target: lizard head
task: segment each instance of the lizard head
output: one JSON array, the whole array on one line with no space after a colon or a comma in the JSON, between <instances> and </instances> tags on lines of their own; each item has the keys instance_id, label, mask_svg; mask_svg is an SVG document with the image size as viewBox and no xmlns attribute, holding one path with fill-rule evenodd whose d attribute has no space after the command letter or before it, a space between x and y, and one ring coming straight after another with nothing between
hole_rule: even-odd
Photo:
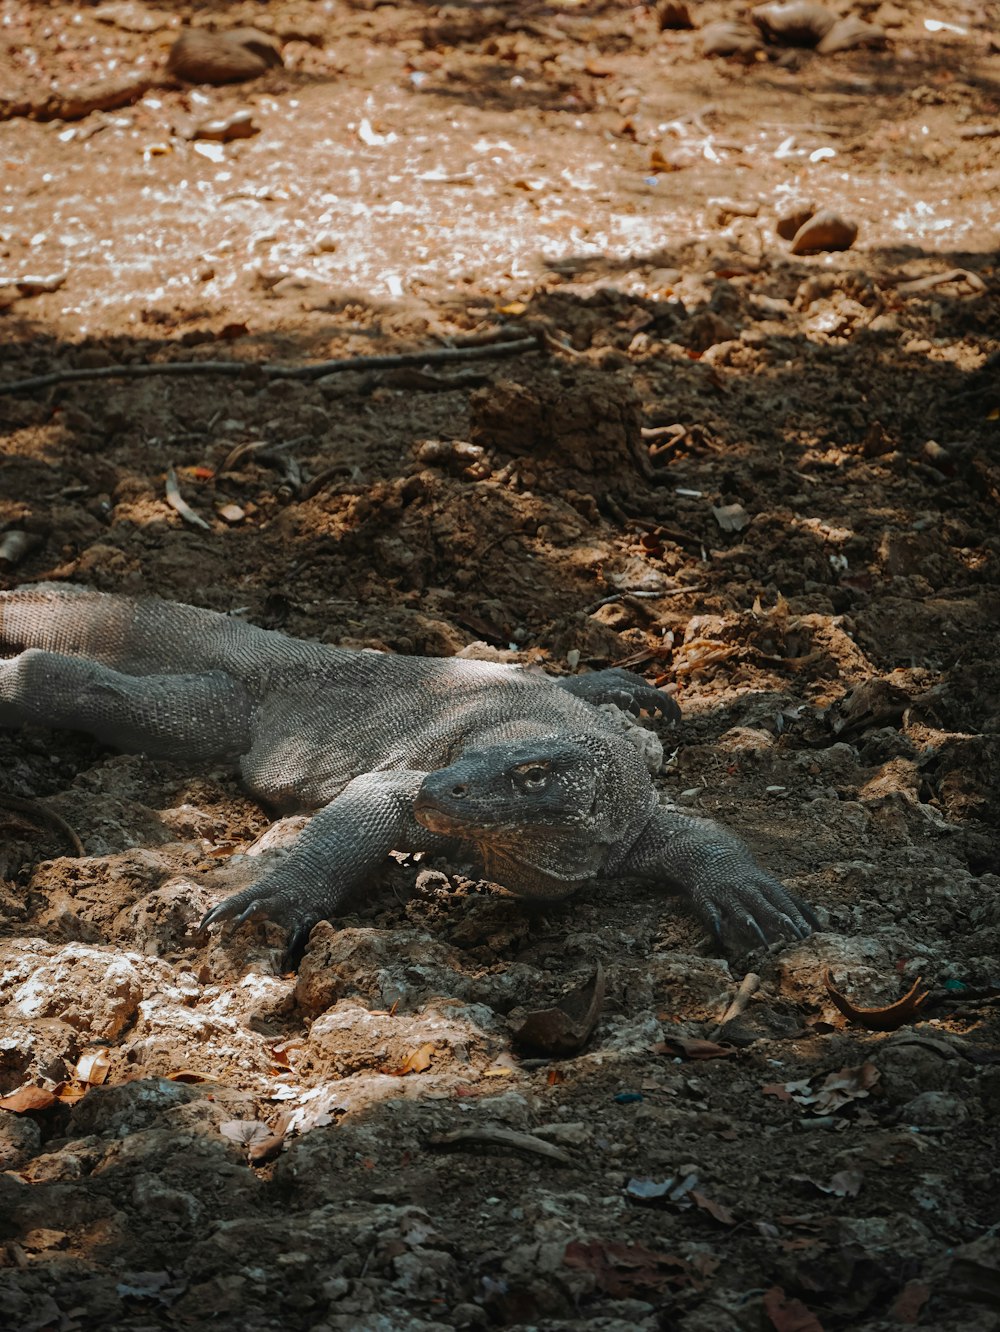
<instances>
[{"instance_id":1,"label":"lizard head","mask_svg":"<svg viewBox=\"0 0 1000 1332\"><path fill-rule=\"evenodd\" d=\"M426 775L412 808L418 822L435 832L475 843L484 857L487 873L500 884L522 894L548 898L565 896L583 881L598 874L625 821L619 809L623 794L616 800L610 786L621 776L595 752L593 742L545 735L537 739L494 744L467 752L447 767Z\"/></svg>"}]
</instances>

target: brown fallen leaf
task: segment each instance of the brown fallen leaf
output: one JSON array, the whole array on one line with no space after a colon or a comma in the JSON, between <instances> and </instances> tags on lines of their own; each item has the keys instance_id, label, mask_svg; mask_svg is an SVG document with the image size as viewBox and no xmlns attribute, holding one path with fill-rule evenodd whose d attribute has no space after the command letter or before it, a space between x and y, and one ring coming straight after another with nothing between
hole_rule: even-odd
<instances>
[{"instance_id":1,"label":"brown fallen leaf","mask_svg":"<svg viewBox=\"0 0 1000 1332\"><path fill-rule=\"evenodd\" d=\"M36 1112L47 1109L56 1104L57 1098L52 1090L31 1085L25 1085L4 1097L0 1098L0 1109L6 1110L19 1114Z\"/></svg>"},{"instance_id":2,"label":"brown fallen leaf","mask_svg":"<svg viewBox=\"0 0 1000 1332\"><path fill-rule=\"evenodd\" d=\"M919 1323L921 1312L931 1294L931 1287L925 1282L918 1280L910 1280L904 1287L895 1300L890 1310L890 1316L893 1321L906 1325L915 1325Z\"/></svg>"},{"instance_id":3,"label":"brown fallen leaf","mask_svg":"<svg viewBox=\"0 0 1000 1332\"><path fill-rule=\"evenodd\" d=\"M795 1181L805 1183L823 1193L838 1197L855 1197L860 1191L863 1181L863 1173L858 1170L844 1170L838 1172L831 1177L829 1184L825 1185L807 1176L793 1175L789 1178Z\"/></svg>"},{"instance_id":4,"label":"brown fallen leaf","mask_svg":"<svg viewBox=\"0 0 1000 1332\"><path fill-rule=\"evenodd\" d=\"M93 1085L102 1084L106 1079L111 1067L111 1060L105 1049L99 1049L85 1054L79 1059L75 1071L75 1075L81 1082Z\"/></svg>"},{"instance_id":5,"label":"brown fallen leaf","mask_svg":"<svg viewBox=\"0 0 1000 1332\"><path fill-rule=\"evenodd\" d=\"M425 1071L431 1064L435 1051L435 1044L431 1042L426 1042L410 1053L399 1067L386 1070L391 1076L404 1076Z\"/></svg>"},{"instance_id":6,"label":"brown fallen leaf","mask_svg":"<svg viewBox=\"0 0 1000 1332\"><path fill-rule=\"evenodd\" d=\"M74 1105L84 1097L89 1090L88 1086L75 1081L61 1081L54 1087L53 1094L59 1103L65 1105Z\"/></svg>"},{"instance_id":7,"label":"brown fallen leaf","mask_svg":"<svg viewBox=\"0 0 1000 1332\"><path fill-rule=\"evenodd\" d=\"M605 976L601 963L597 962L594 974L590 979L567 994L554 1007L528 1013L513 1033L514 1040L520 1045L546 1055L561 1057L577 1053L590 1037L596 1025L603 1003L605 991Z\"/></svg>"},{"instance_id":8,"label":"brown fallen leaf","mask_svg":"<svg viewBox=\"0 0 1000 1332\"><path fill-rule=\"evenodd\" d=\"M260 1121L252 1120L232 1120L223 1122L219 1126L220 1134L246 1148L271 1136L271 1130L268 1125Z\"/></svg>"},{"instance_id":9,"label":"brown fallen leaf","mask_svg":"<svg viewBox=\"0 0 1000 1332\"><path fill-rule=\"evenodd\" d=\"M718 1223L725 1226L732 1226L737 1224L737 1219L733 1212L725 1205L715 1200L698 1190L691 1190L690 1197L697 1207L706 1212Z\"/></svg>"},{"instance_id":10,"label":"brown fallen leaf","mask_svg":"<svg viewBox=\"0 0 1000 1332\"><path fill-rule=\"evenodd\" d=\"M781 1287L775 1286L765 1292L763 1299L764 1310L776 1332L824 1332L822 1325L818 1319L802 1301L787 1296Z\"/></svg>"},{"instance_id":11,"label":"brown fallen leaf","mask_svg":"<svg viewBox=\"0 0 1000 1332\"><path fill-rule=\"evenodd\" d=\"M675 1255L651 1250L641 1243L597 1240L585 1241L577 1240L569 1243L564 1251L563 1262L565 1266L591 1273L598 1288L614 1299L657 1297L671 1288L678 1289L688 1287L701 1288L703 1277L710 1275Z\"/></svg>"},{"instance_id":12,"label":"brown fallen leaf","mask_svg":"<svg viewBox=\"0 0 1000 1332\"><path fill-rule=\"evenodd\" d=\"M891 1031L916 1020L930 995L930 990L920 990L922 978L918 977L907 994L892 1004L883 1008L865 1009L856 1007L833 985L831 972L827 970L824 977L825 986L832 1002L849 1019L870 1030Z\"/></svg>"},{"instance_id":13,"label":"brown fallen leaf","mask_svg":"<svg viewBox=\"0 0 1000 1332\"><path fill-rule=\"evenodd\" d=\"M691 1060L701 1060L736 1056L740 1051L734 1046L719 1044L713 1041L697 1038L688 1038L677 1036L668 1036L661 1042L653 1046L653 1052Z\"/></svg>"},{"instance_id":14,"label":"brown fallen leaf","mask_svg":"<svg viewBox=\"0 0 1000 1332\"><path fill-rule=\"evenodd\" d=\"M764 1094L773 1095L784 1101L793 1101L809 1109L816 1115L830 1115L854 1100L867 1097L870 1090L880 1079L880 1072L871 1062L859 1066L847 1067L824 1076L820 1075L810 1079L792 1081L782 1084L768 1084L762 1087Z\"/></svg>"}]
</instances>

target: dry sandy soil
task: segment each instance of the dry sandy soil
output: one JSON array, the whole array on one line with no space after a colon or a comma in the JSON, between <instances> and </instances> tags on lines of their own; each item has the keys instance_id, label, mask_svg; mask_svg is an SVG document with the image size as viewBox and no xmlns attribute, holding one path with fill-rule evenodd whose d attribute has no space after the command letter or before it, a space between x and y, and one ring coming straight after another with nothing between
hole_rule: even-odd
<instances>
[{"instance_id":1,"label":"dry sandy soil","mask_svg":"<svg viewBox=\"0 0 1000 1332\"><path fill-rule=\"evenodd\" d=\"M885 32L882 44L828 54L771 42L739 59L706 55L704 29L740 6L689 2L691 28L661 28L655 11L597 0L496 4L74 4L0 1L0 439L0 556L4 586L47 579L190 601L325 641L442 656L468 648L562 672L624 662L676 690L685 717L665 739L664 796L728 824L823 917L824 932L796 946L724 959L671 898L614 884L540 911L480 881L476 866L399 859L343 920L318 926L298 976L280 974L281 932L261 924L194 936L227 868L269 824L231 775L110 753L79 735L3 732L1 790L33 805L5 810L0 875L0 1325L23 1332L87 1329L673 1329L694 1332L1000 1328L998 665L1000 82L996 6L959 0L864 0L853 12ZM241 85L177 87L159 75L181 23L263 27L282 45L284 65ZM561 1059L517 1040L522 1017L591 982L600 965L606 987L595 1029L580 1052ZM858 226L850 249L797 254L782 233L811 208ZM234 361L240 374L116 376L16 387L33 376L180 362ZM416 364L281 379L267 367L410 352ZM421 354L503 335L536 341L516 354L421 365ZM883 1018L845 1017L830 999L825 974L859 1008L885 1008L922 978L925 1004ZM746 972L761 978L743 1013L719 1025ZM197 523L166 502L169 467Z\"/></svg>"}]
</instances>

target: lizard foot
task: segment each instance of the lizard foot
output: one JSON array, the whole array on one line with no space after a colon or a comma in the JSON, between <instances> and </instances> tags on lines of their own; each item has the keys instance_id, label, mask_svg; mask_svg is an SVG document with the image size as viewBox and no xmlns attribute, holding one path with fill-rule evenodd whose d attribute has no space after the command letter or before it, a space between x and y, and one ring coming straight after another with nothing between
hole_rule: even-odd
<instances>
[{"instance_id":1,"label":"lizard foot","mask_svg":"<svg viewBox=\"0 0 1000 1332\"><path fill-rule=\"evenodd\" d=\"M312 912L306 912L285 894L274 888L269 890L264 883L258 883L225 899L207 912L199 923L198 933L202 934L214 925L232 920L238 926L252 919L260 918L272 921L288 930L288 940L282 966L282 970L295 970L302 958L312 929L320 917Z\"/></svg>"},{"instance_id":2,"label":"lizard foot","mask_svg":"<svg viewBox=\"0 0 1000 1332\"><path fill-rule=\"evenodd\" d=\"M621 668L610 668L561 679L559 685L585 701L596 705L611 703L630 715L636 717L646 715L672 722L678 720L681 714L680 709L673 697L647 682L643 677Z\"/></svg>"},{"instance_id":3,"label":"lizard foot","mask_svg":"<svg viewBox=\"0 0 1000 1332\"><path fill-rule=\"evenodd\" d=\"M741 951L778 942L802 939L823 927L811 908L769 875L760 870L749 874L738 883L721 886L718 891L703 891L692 894L693 906L720 945L736 947Z\"/></svg>"}]
</instances>

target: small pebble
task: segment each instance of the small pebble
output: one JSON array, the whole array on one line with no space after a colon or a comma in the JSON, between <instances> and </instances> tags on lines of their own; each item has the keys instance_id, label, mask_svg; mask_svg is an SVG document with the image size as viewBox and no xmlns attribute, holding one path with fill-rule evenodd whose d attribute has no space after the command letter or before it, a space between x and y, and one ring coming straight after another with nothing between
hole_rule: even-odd
<instances>
[{"instance_id":1,"label":"small pebble","mask_svg":"<svg viewBox=\"0 0 1000 1332\"><path fill-rule=\"evenodd\" d=\"M660 30L690 30L695 26L691 18L688 5L681 0L662 0L657 7L657 17Z\"/></svg>"},{"instance_id":2,"label":"small pebble","mask_svg":"<svg viewBox=\"0 0 1000 1332\"><path fill-rule=\"evenodd\" d=\"M819 251L839 251L849 249L856 239L858 232L857 224L831 211L825 211L815 215L802 225L793 238L791 248L792 254L804 254Z\"/></svg>"},{"instance_id":3,"label":"small pebble","mask_svg":"<svg viewBox=\"0 0 1000 1332\"><path fill-rule=\"evenodd\" d=\"M776 232L782 239L790 241L794 239L795 235L816 212L815 204L811 201L802 201L791 202L776 222Z\"/></svg>"},{"instance_id":4,"label":"small pebble","mask_svg":"<svg viewBox=\"0 0 1000 1332\"><path fill-rule=\"evenodd\" d=\"M254 123L252 112L248 109L242 109L223 119L215 119L200 123L193 128L189 137L195 140L205 140L223 143L251 137L259 132L259 127Z\"/></svg>"},{"instance_id":5,"label":"small pebble","mask_svg":"<svg viewBox=\"0 0 1000 1332\"><path fill-rule=\"evenodd\" d=\"M761 47L760 35L750 23L740 20L722 20L708 25L701 31L700 40L702 51L706 56L753 56Z\"/></svg>"},{"instance_id":6,"label":"small pebble","mask_svg":"<svg viewBox=\"0 0 1000 1332\"><path fill-rule=\"evenodd\" d=\"M817 49L821 54L832 54L861 47L880 47L886 44L886 34L883 28L866 22L854 15L847 15L836 22L818 44Z\"/></svg>"},{"instance_id":7,"label":"small pebble","mask_svg":"<svg viewBox=\"0 0 1000 1332\"><path fill-rule=\"evenodd\" d=\"M167 71L178 79L190 83L206 83L216 85L242 81L257 77L270 67L282 67L283 61L280 50L273 38L251 27L241 27L225 31L213 31L203 28L190 28L181 33L168 54Z\"/></svg>"},{"instance_id":8,"label":"small pebble","mask_svg":"<svg viewBox=\"0 0 1000 1332\"><path fill-rule=\"evenodd\" d=\"M786 3L769 3L757 6L752 12L753 21L768 39L784 45L808 47L814 47L822 40L834 25L836 16L815 0L786 0Z\"/></svg>"}]
</instances>

